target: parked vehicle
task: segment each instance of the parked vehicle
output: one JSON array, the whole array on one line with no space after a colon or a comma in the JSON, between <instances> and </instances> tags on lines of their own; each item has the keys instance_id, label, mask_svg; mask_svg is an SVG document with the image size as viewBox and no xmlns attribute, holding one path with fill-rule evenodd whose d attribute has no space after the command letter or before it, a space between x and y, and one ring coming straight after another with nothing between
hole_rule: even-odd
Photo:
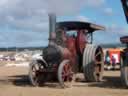
<instances>
[{"instance_id":1,"label":"parked vehicle","mask_svg":"<svg viewBox=\"0 0 128 96\"><path fill-rule=\"evenodd\" d=\"M48 46L43 49L43 52L42 59L33 60L30 64L29 76L31 81L32 85L37 86L41 85L46 82L53 80L55 80L59 81L60 86L64 88L67 87L71 86L75 76L74 75L79 72L83 72L84 76L87 81L94 82L98 82L102 80L103 70L104 69L103 66L104 66L103 61L103 52L101 47L97 45L90 44L88 40L89 35L91 38L91 43L92 41L93 37L93 32L99 30L104 30L104 27L90 23L85 22L73 21L57 22L56 24L56 17L54 14L50 14L49 16L50 26L49 38L49 42ZM72 33L69 35L70 31Z\"/></svg>"},{"instance_id":2,"label":"parked vehicle","mask_svg":"<svg viewBox=\"0 0 128 96\"><path fill-rule=\"evenodd\" d=\"M121 78L123 85L127 86L128 88L128 36L123 36L125 37L121 37L120 39L122 43L126 44L126 48L121 52L121 62L120 60L121 64Z\"/></svg>"}]
</instances>

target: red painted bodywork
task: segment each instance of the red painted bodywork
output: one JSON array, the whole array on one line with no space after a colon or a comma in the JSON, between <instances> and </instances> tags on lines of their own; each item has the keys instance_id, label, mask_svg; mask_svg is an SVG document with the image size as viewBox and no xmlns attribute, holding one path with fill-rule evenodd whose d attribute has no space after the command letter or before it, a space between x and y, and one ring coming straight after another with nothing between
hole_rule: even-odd
<instances>
[{"instance_id":1,"label":"red painted bodywork","mask_svg":"<svg viewBox=\"0 0 128 96\"><path fill-rule=\"evenodd\" d=\"M77 33L78 37L77 35L76 41L76 45L78 52L80 52L82 54L84 50L85 46L85 45L87 42L86 35L85 37L86 31L84 30L79 30Z\"/></svg>"},{"instance_id":2,"label":"red painted bodywork","mask_svg":"<svg viewBox=\"0 0 128 96\"><path fill-rule=\"evenodd\" d=\"M66 45L68 49L69 50L71 55L70 59L73 65L76 63L77 54L76 45L76 38L74 37L68 37L66 43Z\"/></svg>"},{"instance_id":3,"label":"red painted bodywork","mask_svg":"<svg viewBox=\"0 0 128 96\"><path fill-rule=\"evenodd\" d=\"M77 55L79 54L83 54L84 49L87 42L85 34L85 31L83 30L79 30L77 31L76 29L77 36L66 36L66 32L64 31L63 30L64 34L63 32L62 37L65 43L66 47L67 48L62 48L63 58L64 59L69 59L74 66L77 62Z\"/></svg>"}]
</instances>

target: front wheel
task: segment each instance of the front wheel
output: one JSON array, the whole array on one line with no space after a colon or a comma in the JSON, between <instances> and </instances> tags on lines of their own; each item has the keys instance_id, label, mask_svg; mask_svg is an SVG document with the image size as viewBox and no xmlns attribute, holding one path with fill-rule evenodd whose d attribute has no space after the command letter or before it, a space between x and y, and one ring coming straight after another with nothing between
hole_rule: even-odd
<instances>
[{"instance_id":1,"label":"front wheel","mask_svg":"<svg viewBox=\"0 0 128 96\"><path fill-rule=\"evenodd\" d=\"M44 78L46 78L43 74L42 75L40 71L43 70L44 66L39 62L37 61L39 60L34 60L30 63L29 70L29 77L30 81L33 86L39 86L43 84L44 82Z\"/></svg>"},{"instance_id":2,"label":"front wheel","mask_svg":"<svg viewBox=\"0 0 128 96\"><path fill-rule=\"evenodd\" d=\"M63 60L59 66L58 71L58 80L60 84L60 85L62 88L71 87L73 83L75 78L73 77L75 77L74 74L72 66L69 60L64 60L64 62Z\"/></svg>"}]
</instances>

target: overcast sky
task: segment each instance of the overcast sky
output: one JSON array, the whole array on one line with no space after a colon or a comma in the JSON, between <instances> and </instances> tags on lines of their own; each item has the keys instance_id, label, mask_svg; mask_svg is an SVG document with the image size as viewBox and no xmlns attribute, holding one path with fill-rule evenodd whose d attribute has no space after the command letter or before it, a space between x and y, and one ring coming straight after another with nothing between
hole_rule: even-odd
<instances>
[{"instance_id":1,"label":"overcast sky","mask_svg":"<svg viewBox=\"0 0 128 96\"><path fill-rule=\"evenodd\" d=\"M120 0L0 0L0 46L3 47L8 47L15 46L13 47L40 46L46 46L48 43L48 13L51 12L55 12L57 15L57 21L79 20L82 21L90 22L102 25L102 26L106 27L106 31L102 32L104 31L96 32L94 35L95 43L99 44L102 43L117 43L121 42L119 40L120 36L123 36L128 34L128 25L127 25L123 11Z\"/></svg>"}]
</instances>

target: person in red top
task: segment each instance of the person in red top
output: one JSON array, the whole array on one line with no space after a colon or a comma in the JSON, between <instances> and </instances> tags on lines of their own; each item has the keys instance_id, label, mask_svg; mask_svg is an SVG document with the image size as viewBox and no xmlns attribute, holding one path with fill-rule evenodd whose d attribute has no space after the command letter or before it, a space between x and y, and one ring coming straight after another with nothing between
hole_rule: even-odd
<instances>
[{"instance_id":1,"label":"person in red top","mask_svg":"<svg viewBox=\"0 0 128 96\"><path fill-rule=\"evenodd\" d=\"M112 62L113 71L115 69L116 61L116 59L113 55L111 60Z\"/></svg>"}]
</instances>

